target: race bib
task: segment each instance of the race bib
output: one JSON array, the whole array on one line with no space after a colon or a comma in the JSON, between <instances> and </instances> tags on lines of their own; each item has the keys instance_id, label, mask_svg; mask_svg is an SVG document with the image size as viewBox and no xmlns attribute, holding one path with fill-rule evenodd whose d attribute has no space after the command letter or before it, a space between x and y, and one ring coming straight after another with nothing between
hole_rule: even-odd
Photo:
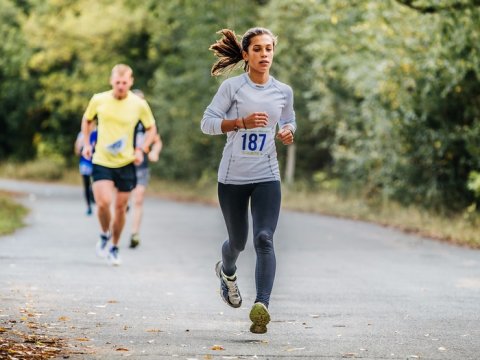
<instances>
[{"instance_id":1,"label":"race bib","mask_svg":"<svg viewBox=\"0 0 480 360\"><path fill-rule=\"evenodd\" d=\"M110 154L115 155L119 154L125 148L127 139L127 136L125 136L120 139L106 146L106 149Z\"/></svg>"},{"instance_id":2,"label":"race bib","mask_svg":"<svg viewBox=\"0 0 480 360\"><path fill-rule=\"evenodd\" d=\"M233 151L233 155L237 156L246 157L256 157L264 155L271 140L272 132L268 129L252 129L250 130L239 130L235 137L234 142Z\"/></svg>"}]
</instances>

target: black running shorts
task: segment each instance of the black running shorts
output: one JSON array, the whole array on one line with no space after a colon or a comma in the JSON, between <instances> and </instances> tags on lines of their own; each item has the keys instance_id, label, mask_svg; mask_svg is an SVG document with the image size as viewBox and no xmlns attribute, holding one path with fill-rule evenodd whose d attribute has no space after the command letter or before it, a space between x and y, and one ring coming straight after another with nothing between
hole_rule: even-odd
<instances>
[{"instance_id":1,"label":"black running shorts","mask_svg":"<svg viewBox=\"0 0 480 360\"><path fill-rule=\"evenodd\" d=\"M111 168L102 166L97 164L93 164L93 171L92 173L93 181L105 180L109 180L113 181L116 188L121 192L130 192L135 188L137 183L135 166L132 163L125 166L117 168Z\"/></svg>"}]
</instances>

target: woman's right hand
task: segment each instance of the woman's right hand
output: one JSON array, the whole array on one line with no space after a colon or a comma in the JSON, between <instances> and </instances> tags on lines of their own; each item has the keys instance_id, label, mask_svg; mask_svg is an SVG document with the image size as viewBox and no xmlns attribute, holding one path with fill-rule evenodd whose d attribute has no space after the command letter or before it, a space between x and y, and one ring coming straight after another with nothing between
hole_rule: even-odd
<instances>
[{"instance_id":1,"label":"woman's right hand","mask_svg":"<svg viewBox=\"0 0 480 360\"><path fill-rule=\"evenodd\" d=\"M255 112L246 117L243 118L244 124L246 129L248 129L260 127L266 127L268 124L268 114L265 112Z\"/></svg>"}]
</instances>

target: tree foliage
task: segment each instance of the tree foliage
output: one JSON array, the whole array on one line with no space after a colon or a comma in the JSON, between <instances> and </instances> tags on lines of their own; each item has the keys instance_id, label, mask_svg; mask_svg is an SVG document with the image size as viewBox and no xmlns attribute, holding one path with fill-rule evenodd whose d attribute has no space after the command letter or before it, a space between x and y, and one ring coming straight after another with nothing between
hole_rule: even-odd
<instances>
[{"instance_id":1,"label":"tree foliage","mask_svg":"<svg viewBox=\"0 0 480 360\"><path fill-rule=\"evenodd\" d=\"M0 129L0 159L8 156L26 158L33 155L33 151L29 151L31 139L35 133L37 126L34 120L37 114L30 110L33 100L33 90L36 84L28 78L24 64L29 58L31 53L26 44L25 37L22 30L22 13L10 0L0 0L0 36L2 40L0 44Z\"/></svg>"},{"instance_id":2,"label":"tree foliage","mask_svg":"<svg viewBox=\"0 0 480 360\"><path fill-rule=\"evenodd\" d=\"M473 199L466 186L469 172L479 167L479 95L479 10L474 2L462 1L463 7L438 5L434 11L420 11L393 1L376 2L366 1L332 1L318 2L288 1L272 2L266 12L271 13L280 8L274 19L275 30L289 29L294 33L283 54L291 63L301 58L299 66L315 80L306 85L301 96L307 96L308 117L301 126L321 140L328 133L327 144L334 160L332 169L348 189L360 188L373 196L392 197L406 203L415 202L437 208L447 207L461 208ZM288 26L296 21L303 19L303 26L296 29ZM409 4L427 6L428 1ZM289 51L300 43L299 51ZM311 153L301 153L309 159Z\"/></svg>"},{"instance_id":3,"label":"tree foliage","mask_svg":"<svg viewBox=\"0 0 480 360\"><path fill-rule=\"evenodd\" d=\"M407 204L416 203L438 209L462 209L476 200L471 178L480 171L480 5L478 0L388 0L382 1L312 0L240 1L148 0L141 2L130 0L111 1L103 0L0 0L0 36L0 124L5 131L0 134L0 154L1 158L61 157L72 160L71 150L86 104L93 93L108 89L109 72L114 64L124 62L133 66L136 86L144 90L155 114L165 145L161 161L153 167L156 174L175 179L214 178L225 137L203 136L199 130L199 122L205 109L223 78L212 78L209 70L215 58L208 48L219 36L216 32L224 27L232 28L240 35L251 26L266 26L279 35L272 75L293 86L298 125L297 178L306 180L330 178L340 179L341 189L362 192L375 199L394 198ZM279 147L281 162L286 149Z\"/></svg>"}]
</instances>

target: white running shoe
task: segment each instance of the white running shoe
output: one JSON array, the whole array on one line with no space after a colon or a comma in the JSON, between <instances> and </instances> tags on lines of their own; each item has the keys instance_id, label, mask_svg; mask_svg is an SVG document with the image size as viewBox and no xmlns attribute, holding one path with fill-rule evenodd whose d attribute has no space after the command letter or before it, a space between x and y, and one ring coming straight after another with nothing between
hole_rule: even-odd
<instances>
[{"instance_id":1,"label":"white running shoe","mask_svg":"<svg viewBox=\"0 0 480 360\"><path fill-rule=\"evenodd\" d=\"M108 247L107 245L111 237L111 235L110 233L106 235L102 234L101 233L100 238L96 245L96 252L97 256L103 258L107 257L108 251Z\"/></svg>"},{"instance_id":2,"label":"white running shoe","mask_svg":"<svg viewBox=\"0 0 480 360\"><path fill-rule=\"evenodd\" d=\"M112 246L108 252L107 261L108 259L109 264L114 266L118 266L121 264L121 260L119 254L119 248L116 246Z\"/></svg>"},{"instance_id":3,"label":"white running shoe","mask_svg":"<svg viewBox=\"0 0 480 360\"><path fill-rule=\"evenodd\" d=\"M215 267L215 271L217 276L220 280L220 294L223 300L230 306L234 308L239 308L242 303L242 299L237 283L237 278L236 274L230 277L227 276L223 273L222 268L223 263L220 260Z\"/></svg>"}]
</instances>

